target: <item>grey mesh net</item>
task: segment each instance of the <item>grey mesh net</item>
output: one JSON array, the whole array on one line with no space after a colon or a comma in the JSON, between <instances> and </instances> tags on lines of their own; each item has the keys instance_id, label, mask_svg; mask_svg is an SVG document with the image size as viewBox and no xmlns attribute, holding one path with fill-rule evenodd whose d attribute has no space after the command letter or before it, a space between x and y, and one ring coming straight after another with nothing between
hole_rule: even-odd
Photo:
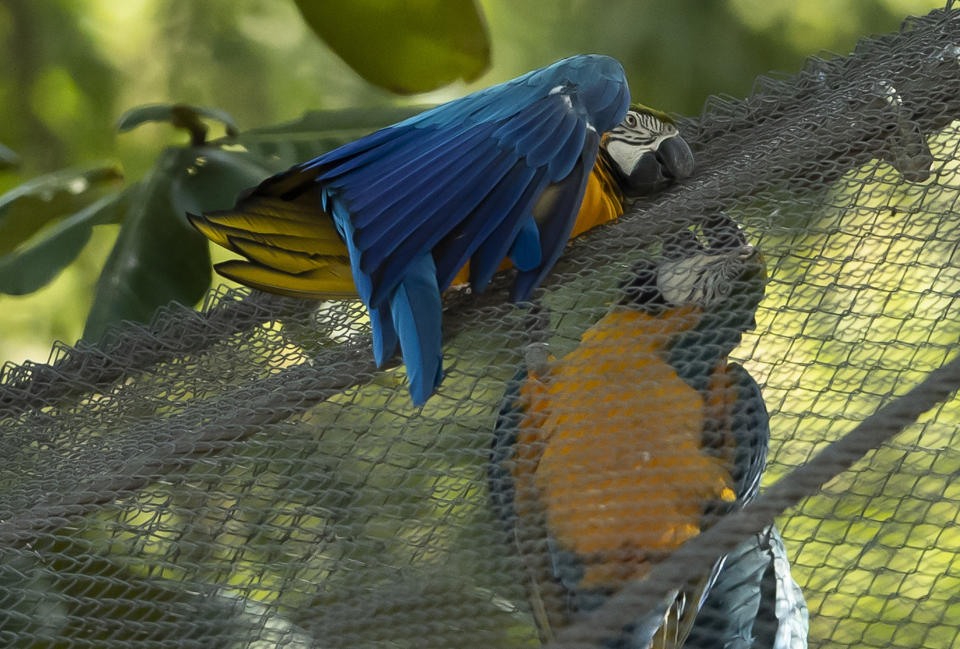
<instances>
[{"instance_id":1,"label":"grey mesh net","mask_svg":"<svg viewBox=\"0 0 960 649\"><path fill-rule=\"evenodd\" d=\"M176 305L160 311L150 326L121 325L97 346L57 347L48 363L4 367L0 395L0 646L40 648L497 647L536 646L539 641L524 586L524 570L491 506L487 474L494 427L508 383L540 342L559 358L615 303L634 262L657 258L666 240L721 211L738 223L766 258L769 279L755 325L731 355L759 382L770 416L770 454L759 501L741 517L684 546L685 559L656 572L601 610L616 625L629 618L630 595L656 597L675 587L690 556L715 560L721 531L736 543L777 513L792 571L810 607L810 647L960 647L960 461L954 356L960 325L960 173L960 11L942 11L907 22L899 33L863 41L851 56L811 60L797 76L759 79L749 99L710 98L701 117L681 124L698 157L698 172L691 181L629 207L623 219L574 241L538 294L536 312L506 304L506 277L481 295L452 294L445 309L445 382L422 410L410 405L402 368L375 369L364 312L358 303L316 303L241 291L215 292L200 313ZM589 647L602 620L591 618L556 642ZM845 444L812 461L829 443Z\"/></svg>"}]
</instances>

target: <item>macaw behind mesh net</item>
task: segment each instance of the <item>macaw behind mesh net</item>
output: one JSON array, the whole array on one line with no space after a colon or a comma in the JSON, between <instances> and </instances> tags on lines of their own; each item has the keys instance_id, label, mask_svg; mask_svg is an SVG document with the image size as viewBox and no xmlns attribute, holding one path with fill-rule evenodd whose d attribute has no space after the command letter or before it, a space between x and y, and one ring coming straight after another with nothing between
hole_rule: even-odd
<instances>
[{"instance_id":1,"label":"macaw behind mesh net","mask_svg":"<svg viewBox=\"0 0 960 649\"><path fill-rule=\"evenodd\" d=\"M150 326L119 326L97 346L58 348L49 363L6 368L0 388L0 645L14 647L324 647L516 647L540 643L525 568L491 501L489 471L495 424L511 382L536 349L561 358L617 301L630 268L641 259L654 259L681 232L723 212L765 256L769 280L752 329L731 355L759 383L770 417L770 451L760 499L739 518L714 516L721 521L646 572L638 572L551 639L558 646L612 646L604 635L670 595L776 514L792 572L808 603L810 647L960 647L960 511L957 370L951 363L960 327L959 209L960 11L939 11L907 22L900 33L863 41L851 56L812 60L794 78L761 78L747 100L711 98L701 117L680 124L697 155L698 171L690 181L628 208L623 218L574 241L537 294L534 311L508 304L503 277L482 295L448 294L444 320L446 378L422 410L410 404L402 366L375 368L364 311L357 302L321 303L243 291L217 292L199 313L175 305L158 313ZM582 389L617 400L618 389L599 372ZM597 497L616 501L614 479ZM657 521L629 520L624 525L652 527Z\"/></svg>"}]
</instances>

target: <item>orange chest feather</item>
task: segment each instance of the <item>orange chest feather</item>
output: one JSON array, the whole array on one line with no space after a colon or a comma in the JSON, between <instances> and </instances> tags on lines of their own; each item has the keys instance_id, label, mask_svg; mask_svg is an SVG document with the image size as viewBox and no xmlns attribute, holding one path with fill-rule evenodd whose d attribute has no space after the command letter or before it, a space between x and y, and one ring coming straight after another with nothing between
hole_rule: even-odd
<instances>
[{"instance_id":1,"label":"orange chest feather","mask_svg":"<svg viewBox=\"0 0 960 649\"><path fill-rule=\"evenodd\" d=\"M630 311L613 312L585 334L579 347L552 365L546 378L526 382L523 391L528 407L518 437L516 472L518 513L537 505L544 508L550 532L562 546L580 556L585 568L584 586L612 585L644 575L652 562L698 533L705 504L713 500L734 500L728 464L704 452L702 439L707 419L716 411L705 405L700 393L688 385L664 359L662 351L670 335L693 325L697 315L688 310L675 310L657 318Z\"/></svg>"},{"instance_id":2,"label":"orange chest feather","mask_svg":"<svg viewBox=\"0 0 960 649\"><path fill-rule=\"evenodd\" d=\"M597 226L619 218L623 213L623 206L619 191L616 187L615 181L608 171L598 162L591 173L579 211L570 238L573 238Z\"/></svg>"}]
</instances>

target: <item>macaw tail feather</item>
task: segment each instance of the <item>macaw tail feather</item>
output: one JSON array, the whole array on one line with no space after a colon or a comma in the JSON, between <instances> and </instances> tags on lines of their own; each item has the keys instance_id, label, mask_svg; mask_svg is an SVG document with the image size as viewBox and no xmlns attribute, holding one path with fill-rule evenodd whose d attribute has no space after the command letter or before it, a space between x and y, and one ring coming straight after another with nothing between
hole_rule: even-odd
<instances>
[{"instance_id":1,"label":"macaw tail feather","mask_svg":"<svg viewBox=\"0 0 960 649\"><path fill-rule=\"evenodd\" d=\"M216 270L221 274L240 283L260 289L291 296L322 299L326 298L337 299L355 297L357 293L353 282L347 248L329 217L319 211L319 198L314 194L305 194L290 202L272 196L252 195L242 198L233 209L199 215L189 214L188 218L199 231L216 243L245 257L247 261L233 260L216 265Z\"/></svg>"},{"instance_id":2,"label":"macaw tail feather","mask_svg":"<svg viewBox=\"0 0 960 649\"><path fill-rule=\"evenodd\" d=\"M701 610L685 646L689 649L750 649L757 647L776 649L790 649L807 646L808 612L802 592L792 577L783 540L774 524L759 533L750 536L728 555L716 582Z\"/></svg>"}]
</instances>

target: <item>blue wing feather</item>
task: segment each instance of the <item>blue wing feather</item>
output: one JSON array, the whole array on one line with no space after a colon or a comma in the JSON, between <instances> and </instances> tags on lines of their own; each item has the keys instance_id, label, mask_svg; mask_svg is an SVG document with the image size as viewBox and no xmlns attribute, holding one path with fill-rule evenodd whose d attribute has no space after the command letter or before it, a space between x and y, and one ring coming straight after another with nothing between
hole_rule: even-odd
<instances>
[{"instance_id":1,"label":"blue wing feather","mask_svg":"<svg viewBox=\"0 0 960 649\"><path fill-rule=\"evenodd\" d=\"M441 289L446 288L459 270L476 250L477 246L502 220L505 215L511 213L520 200L537 171L519 161L512 166L502 181L477 206L468 218L462 222L435 247L434 255L437 260L438 280Z\"/></svg>"},{"instance_id":2,"label":"blue wing feather","mask_svg":"<svg viewBox=\"0 0 960 649\"><path fill-rule=\"evenodd\" d=\"M396 162L395 168L380 169L380 174L372 173L369 169L358 173L357 182L345 196L348 200L355 225L358 229L378 225L378 221L384 221L383 215L404 207L396 204L411 195L417 197L421 195L417 188L426 185L449 182L449 173L455 173L470 165L469 160L464 160L463 155L477 155L479 147L488 136L486 129L482 126L466 130L454 139L447 133L431 134L418 144L431 149L419 149L414 158ZM392 224L399 221L388 219ZM393 164L388 160L382 164Z\"/></svg>"},{"instance_id":3,"label":"blue wing feather","mask_svg":"<svg viewBox=\"0 0 960 649\"><path fill-rule=\"evenodd\" d=\"M751 502L758 494L761 478L766 466L770 436L769 417L760 387L749 373L738 363L730 363L727 367L727 372L735 382L739 394L733 408L731 427L736 443L735 467L734 476L735 488L739 501L745 504Z\"/></svg>"},{"instance_id":4,"label":"blue wing feather","mask_svg":"<svg viewBox=\"0 0 960 649\"><path fill-rule=\"evenodd\" d=\"M807 646L808 611L801 590L792 577L782 537L774 524L751 536L728 555L716 581L700 611L684 647L688 649L788 649Z\"/></svg>"},{"instance_id":5,"label":"blue wing feather","mask_svg":"<svg viewBox=\"0 0 960 649\"><path fill-rule=\"evenodd\" d=\"M590 141L599 139L595 132L587 131L587 145L583 147L581 157L569 175L562 181L560 189L561 195L553 200L553 210L542 220L537 220L540 227L540 249L543 258L537 267L519 271L511 291L511 299L515 301L528 301L532 293L559 258L568 240L576 220L590 174L594 165L597 150Z\"/></svg>"},{"instance_id":6,"label":"blue wing feather","mask_svg":"<svg viewBox=\"0 0 960 649\"><path fill-rule=\"evenodd\" d=\"M520 113L513 119L507 121L499 122L500 126L490 135L503 146L520 151L526 150L519 146L518 139L524 136L532 129L536 128L544 122L553 119L559 108L561 116L569 111L561 105L563 100L556 96L545 96Z\"/></svg>"},{"instance_id":7,"label":"blue wing feather","mask_svg":"<svg viewBox=\"0 0 960 649\"><path fill-rule=\"evenodd\" d=\"M452 209L444 209L450 196L460 194L470 190L473 184L483 185L490 180L480 173L501 154L496 148L472 146L472 142L468 141L449 152L450 161L435 170L425 171L422 179L410 184L387 209L402 210L409 215L405 220L392 222L382 218L372 220L367 226L357 229L357 245L365 253L360 267L372 274L389 258L397 256L397 250L408 237L419 230L436 235L438 241L454 225L462 219L472 206L461 204L453 204ZM440 182L452 172L459 175L458 183ZM416 249L412 254L422 254L427 248Z\"/></svg>"},{"instance_id":8,"label":"blue wing feather","mask_svg":"<svg viewBox=\"0 0 960 649\"><path fill-rule=\"evenodd\" d=\"M540 168L536 172L513 208L487 236L481 235L482 241L471 258L470 277L471 285L478 291L484 290L508 252L522 224L522 219L529 218L530 209L547 184L546 169Z\"/></svg>"},{"instance_id":9,"label":"blue wing feather","mask_svg":"<svg viewBox=\"0 0 960 649\"><path fill-rule=\"evenodd\" d=\"M374 266L380 258L386 261L370 274L377 286L371 298L376 304L387 295L398 280L391 281L391 277L398 278L411 255L418 255L436 248L438 242L448 234L448 227L427 228L422 227L395 232L395 236L384 239L384 244L380 249L369 248L361 260L361 266L368 264ZM444 185L431 201L426 203L418 215L420 221L427 222L435 215L447 215L454 222L462 222L465 211L469 211L475 203L470 196L478 191L477 184L469 183ZM494 154L492 159L480 161L463 177L468 180L475 176L500 177L509 169L510 159ZM466 246L470 254L479 242L464 239L461 243ZM495 217L502 218L503 214Z\"/></svg>"},{"instance_id":10,"label":"blue wing feather","mask_svg":"<svg viewBox=\"0 0 960 649\"><path fill-rule=\"evenodd\" d=\"M416 133L387 128L335 150L329 153L297 166L293 168L300 172L313 174L311 180L315 182L328 181L357 169L361 169L367 164L384 158L391 153L403 150L418 138Z\"/></svg>"},{"instance_id":11,"label":"blue wing feather","mask_svg":"<svg viewBox=\"0 0 960 649\"><path fill-rule=\"evenodd\" d=\"M397 333L392 320L391 311L387 304L379 308L372 307L368 309L371 322L372 336L374 357L378 367L383 365L395 352L398 341Z\"/></svg>"},{"instance_id":12,"label":"blue wing feather","mask_svg":"<svg viewBox=\"0 0 960 649\"><path fill-rule=\"evenodd\" d=\"M515 133L513 146L518 152L522 152L529 166L538 168L545 165L533 163L537 160L530 158L529 153L535 151L542 152L544 145L552 144L556 152L557 134L562 127L566 117L572 112L562 106L551 109L550 113L521 133ZM562 100L553 95L549 104L563 104Z\"/></svg>"},{"instance_id":13,"label":"blue wing feather","mask_svg":"<svg viewBox=\"0 0 960 649\"><path fill-rule=\"evenodd\" d=\"M510 258L519 271L531 270L541 264L542 254L540 243L540 234L536 224L532 218L528 218L522 221L520 229L509 252Z\"/></svg>"},{"instance_id":14,"label":"blue wing feather","mask_svg":"<svg viewBox=\"0 0 960 649\"><path fill-rule=\"evenodd\" d=\"M566 230L567 212L558 213L559 224L530 221L531 209L543 187L570 175L577 161L594 160L599 140L585 137L588 126L602 134L622 121L630 100L622 66L612 58L596 55L579 55L437 107L330 152L262 183L254 192L290 199L319 188L318 198L347 242L353 276L360 297L371 310L379 362L388 357L398 336L411 377L411 387L421 398L439 376L440 315L439 290L446 287L462 264L470 259L475 289L482 290L508 251L528 274L527 295L552 266L563 247L553 241ZM431 326L414 327L413 309L435 309ZM436 330L436 348L408 332ZM426 258L435 268L428 296L415 295L412 291L427 291ZM573 192L576 205L569 206L575 215L582 193Z\"/></svg>"},{"instance_id":15,"label":"blue wing feather","mask_svg":"<svg viewBox=\"0 0 960 649\"><path fill-rule=\"evenodd\" d=\"M411 395L415 405L422 405L438 386L442 378L442 309L440 293L436 283L436 269L431 254L424 254L413 262L403 280L391 296L390 305L393 321L404 355Z\"/></svg>"},{"instance_id":16,"label":"blue wing feather","mask_svg":"<svg viewBox=\"0 0 960 649\"><path fill-rule=\"evenodd\" d=\"M370 215L365 210L371 206L381 204L385 195L389 196L395 189L403 189L402 183L411 179L419 170L420 166L429 165L432 159L446 155L449 144L449 135L441 131L419 131L411 129L408 134L417 147L413 158L409 148L391 152L378 159L375 171L364 169L357 170L343 196L357 213L354 220L360 228L368 223L361 217Z\"/></svg>"},{"instance_id":17,"label":"blue wing feather","mask_svg":"<svg viewBox=\"0 0 960 649\"><path fill-rule=\"evenodd\" d=\"M563 118L557 126L551 137L545 138L536 146L532 146L527 152L526 159L527 164L533 167L538 167L547 165L560 156L564 154L563 145L558 146L558 143L566 143L580 124L579 118L573 113L568 111L563 114ZM579 149L571 155L575 158L582 146L582 136ZM548 171L549 177L555 177L552 171Z\"/></svg>"},{"instance_id":18,"label":"blue wing feather","mask_svg":"<svg viewBox=\"0 0 960 649\"><path fill-rule=\"evenodd\" d=\"M584 148L588 131L585 124L580 120L578 120L568 138L561 142L552 159L548 164L548 173L551 178L566 178L571 172Z\"/></svg>"}]
</instances>

